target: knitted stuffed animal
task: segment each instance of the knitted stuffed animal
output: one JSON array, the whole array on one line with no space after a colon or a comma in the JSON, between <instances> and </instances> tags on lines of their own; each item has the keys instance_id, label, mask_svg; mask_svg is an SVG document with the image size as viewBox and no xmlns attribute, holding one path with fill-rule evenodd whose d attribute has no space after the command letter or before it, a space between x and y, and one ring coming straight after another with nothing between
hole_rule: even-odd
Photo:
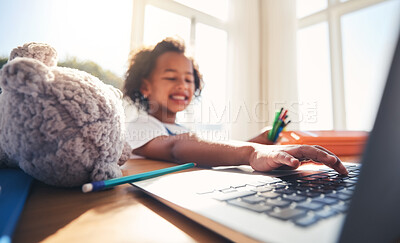
<instances>
[{"instance_id":1,"label":"knitted stuffed animal","mask_svg":"<svg viewBox=\"0 0 400 243\"><path fill-rule=\"evenodd\" d=\"M19 167L28 174L41 181L51 185L67 187L78 186L90 181L103 180L118 177L122 175L119 167L129 158L130 150L124 138L124 115L120 91L104 83L97 78L85 72L69 68L57 67L57 54L54 48L46 44L34 43L28 43L11 51L8 63L4 65L0 72L0 86L2 90L0 97L0 167Z\"/></svg>"}]
</instances>

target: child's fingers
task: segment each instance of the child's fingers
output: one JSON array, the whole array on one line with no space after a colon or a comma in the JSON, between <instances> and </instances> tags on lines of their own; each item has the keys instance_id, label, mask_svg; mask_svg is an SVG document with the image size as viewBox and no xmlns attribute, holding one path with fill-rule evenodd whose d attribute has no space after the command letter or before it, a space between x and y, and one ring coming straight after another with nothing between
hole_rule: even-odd
<instances>
[{"instance_id":1,"label":"child's fingers","mask_svg":"<svg viewBox=\"0 0 400 243\"><path fill-rule=\"evenodd\" d=\"M340 172L343 174L348 174L348 172L346 168L342 163L342 162L339 157L338 157L333 153L325 148L318 145L315 145L315 147L323 150L329 154L335 157L336 157L337 161L336 162L336 166L339 168L331 167L332 168L336 170L336 171L340 171L339 170L344 172L345 173Z\"/></svg>"},{"instance_id":2,"label":"child's fingers","mask_svg":"<svg viewBox=\"0 0 400 243\"><path fill-rule=\"evenodd\" d=\"M314 147L322 150L333 156L337 158L337 160L340 160L339 157L337 157L334 153L323 147L318 145L314 145Z\"/></svg>"},{"instance_id":3,"label":"child's fingers","mask_svg":"<svg viewBox=\"0 0 400 243\"><path fill-rule=\"evenodd\" d=\"M298 159L286 152L282 152L284 151L280 152L277 152L273 158L274 158L274 162L278 165L276 168L282 165L286 165L290 167L296 168L299 167L300 163L299 159Z\"/></svg>"},{"instance_id":4,"label":"child's fingers","mask_svg":"<svg viewBox=\"0 0 400 243\"><path fill-rule=\"evenodd\" d=\"M339 158L338 158L330 152L325 149L320 149L319 147L313 146L306 146L302 145L304 146L299 146L294 152L293 156L299 158L305 158L312 159L313 161L322 163L342 174L348 174L347 170L342 163Z\"/></svg>"},{"instance_id":5,"label":"child's fingers","mask_svg":"<svg viewBox=\"0 0 400 243\"><path fill-rule=\"evenodd\" d=\"M259 152L255 152L250 160L250 164L252 168L258 171L270 171L276 169L280 167L285 166L293 168L297 168L300 164L300 161L291 155L284 151L277 151L266 153L265 153L258 151Z\"/></svg>"}]
</instances>

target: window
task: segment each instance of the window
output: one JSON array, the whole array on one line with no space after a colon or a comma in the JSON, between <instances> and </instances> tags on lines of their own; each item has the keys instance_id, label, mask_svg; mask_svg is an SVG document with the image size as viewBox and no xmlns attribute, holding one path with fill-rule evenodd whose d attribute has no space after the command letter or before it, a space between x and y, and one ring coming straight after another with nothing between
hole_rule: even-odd
<instances>
[{"instance_id":1,"label":"window","mask_svg":"<svg viewBox=\"0 0 400 243\"><path fill-rule=\"evenodd\" d=\"M197 123L202 123L202 129L219 130L224 129L222 121L226 104L227 94L226 95L227 79L227 32L223 30L200 23L196 25L196 36L195 57L201 68L201 70L205 84L202 94L201 103L197 103L197 110L194 111ZM211 36L214 38L209 38Z\"/></svg>"},{"instance_id":2,"label":"window","mask_svg":"<svg viewBox=\"0 0 400 243\"><path fill-rule=\"evenodd\" d=\"M185 41L185 43L190 43L190 34L191 22L190 18L185 17L150 5L147 5L145 9L144 30L143 40L143 44L148 45L153 45L157 43L166 37L168 37L177 35Z\"/></svg>"},{"instance_id":3,"label":"window","mask_svg":"<svg viewBox=\"0 0 400 243\"><path fill-rule=\"evenodd\" d=\"M331 88L330 65L328 25L325 21L324 22L301 29L298 33L298 79L301 83L298 88L300 104L299 103L300 113L299 119L303 130L332 129L332 107ZM310 114L306 110L313 112L315 114Z\"/></svg>"},{"instance_id":4,"label":"window","mask_svg":"<svg viewBox=\"0 0 400 243\"><path fill-rule=\"evenodd\" d=\"M309 15L317 12L327 8L328 4L328 0L296 0L298 1L297 8L297 18L302 18Z\"/></svg>"},{"instance_id":5,"label":"window","mask_svg":"<svg viewBox=\"0 0 400 243\"><path fill-rule=\"evenodd\" d=\"M375 116L391 62L397 34L399 18L400 1L388 1L377 5L346 14L341 17L344 83L346 110L346 122L347 128L353 130L357 129L366 130L372 128L373 122ZM359 109L364 106L367 109Z\"/></svg>"},{"instance_id":6,"label":"window","mask_svg":"<svg viewBox=\"0 0 400 243\"><path fill-rule=\"evenodd\" d=\"M369 1L345 0L315 1L311 0L297 0L298 27L298 81L300 102L310 102L310 97L314 98L316 103L315 109L316 119L311 122L306 120L300 121L300 128L305 130L318 129L330 129L371 130L379 103L399 32L400 14L400 0L373 0Z\"/></svg>"},{"instance_id":7,"label":"window","mask_svg":"<svg viewBox=\"0 0 400 243\"><path fill-rule=\"evenodd\" d=\"M217 0L219 1L211 0L200 0L202 1L194 0L174 0L179 3L180 3L189 7L210 15L217 18L221 19L223 21L227 21L228 17L228 13L227 9L228 9L229 0Z\"/></svg>"},{"instance_id":8,"label":"window","mask_svg":"<svg viewBox=\"0 0 400 243\"><path fill-rule=\"evenodd\" d=\"M81 61L90 60L101 66L103 69L111 71L119 77L121 82L127 67L127 60L129 52L129 48L132 13L132 2L121 0L114 1L102 0L60 0L56 1L48 0L28 1L17 0L13 1L0 1L0 37L0 56L8 57L12 49L28 42L42 42L50 44L57 50L60 62L70 58L75 58Z\"/></svg>"},{"instance_id":9,"label":"window","mask_svg":"<svg viewBox=\"0 0 400 243\"><path fill-rule=\"evenodd\" d=\"M136 28L133 27L133 39L135 43L132 43L133 48L143 45L154 45L166 37L177 37L182 38L185 42L187 49L189 55L193 56L198 64L204 80L205 85L200 98L193 101L191 105L184 112L178 113L177 121L194 130L200 130L207 135L207 131L220 131L228 129L227 124L221 120L224 111L227 98L226 90L227 80L227 47L228 35L226 22L228 11L228 0L213 1L171 0L142 0L140 1L135 1L134 12L144 11L143 21L140 19L140 15L136 16ZM143 26L143 31L140 30L140 26Z\"/></svg>"}]
</instances>

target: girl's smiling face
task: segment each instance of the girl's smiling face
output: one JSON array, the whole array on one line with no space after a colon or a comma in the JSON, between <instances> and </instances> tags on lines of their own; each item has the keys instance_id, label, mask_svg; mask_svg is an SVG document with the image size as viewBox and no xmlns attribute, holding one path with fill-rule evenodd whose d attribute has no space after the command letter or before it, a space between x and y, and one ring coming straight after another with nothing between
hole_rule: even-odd
<instances>
[{"instance_id":1,"label":"girl's smiling face","mask_svg":"<svg viewBox=\"0 0 400 243\"><path fill-rule=\"evenodd\" d=\"M183 54L175 52L166 52L158 57L155 66L148 79L143 80L143 83L141 89L142 94L149 100L149 113L161 121L174 124L177 112L182 111L189 105L194 95L195 87L192 62Z\"/></svg>"}]
</instances>

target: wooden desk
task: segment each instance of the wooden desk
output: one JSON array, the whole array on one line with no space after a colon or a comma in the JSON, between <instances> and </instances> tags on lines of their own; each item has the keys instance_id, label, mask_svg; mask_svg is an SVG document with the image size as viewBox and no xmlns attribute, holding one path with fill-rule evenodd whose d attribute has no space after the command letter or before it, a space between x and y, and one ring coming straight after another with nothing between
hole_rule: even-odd
<instances>
[{"instance_id":1,"label":"wooden desk","mask_svg":"<svg viewBox=\"0 0 400 243\"><path fill-rule=\"evenodd\" d=\"M14 242L36 242L40 241L49 242L182 242L228 242L221 236L185 217L145 194L139 190L129 185L122 185L109 190L84 194L80 188L65 189L48 186L35 180L14 235ZM124 176L173 166L176 164L159 161L143 160L130 160L122 167ZM342 161L354 162L358 160L353 157L343 157Z\"/></svg>"},{"instance_id":2,"label":"wooden desk","mask_svg":"<svg viewBox=\"0 0 400 243\"><path fill-rule=\"evenodd\" d=\"M13 237L13 242L37 242L41 241L48 242L228 242L221 236L185 217L145 194L139 190L129 185L122 185L109 190L84 194L80 188L67 189L52 187L39 182L35 180ZM124 176L177 165L171 163L146 160L130 160L122 167Z\"/></svg>"}]
</instances>

